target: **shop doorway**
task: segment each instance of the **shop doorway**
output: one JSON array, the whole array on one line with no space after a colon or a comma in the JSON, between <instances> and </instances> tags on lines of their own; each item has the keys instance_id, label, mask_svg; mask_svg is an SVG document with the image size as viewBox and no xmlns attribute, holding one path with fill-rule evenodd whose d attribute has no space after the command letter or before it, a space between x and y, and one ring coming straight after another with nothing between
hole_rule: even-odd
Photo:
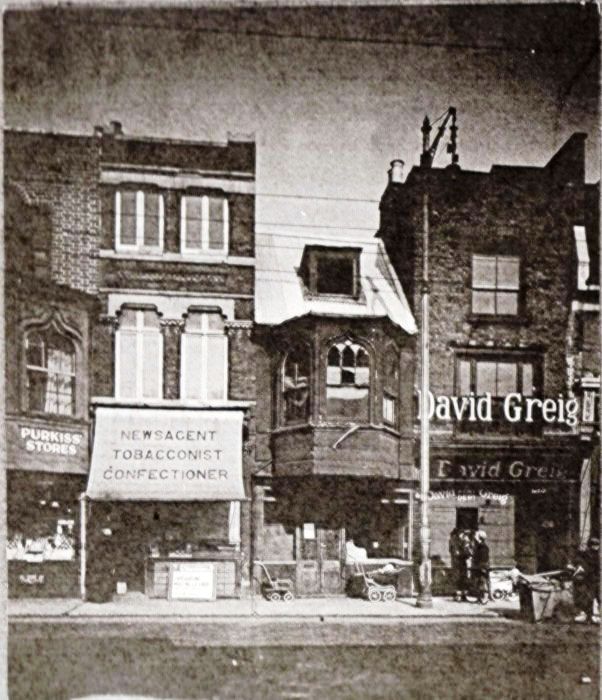
<instances>
[{"instance_id":1,"label":"shop doorway","mask_svg":"<svg viewBox=\"0 0 602 700\"><path fill-rule=\"evenodd\" d=\"M343 588L342 566L344 546L344 528L331 527L311 522L305 522L302 526L297 528L298 535L297 570L297 590L300 595L319 594L333 594L340 593Z\"/></svg>"},{"instance_id":2,"label":"shop doorway","mask_svg":"<svg viewBox=\"0 0 602 700\"><path fill-rule=\"evenodd\" d=\"M479 522L478 516L479 514L479 508L469 508L463 507L456 509L456 528L463 530L468 530L477 531Z\"/></svg>"}]
</instances>

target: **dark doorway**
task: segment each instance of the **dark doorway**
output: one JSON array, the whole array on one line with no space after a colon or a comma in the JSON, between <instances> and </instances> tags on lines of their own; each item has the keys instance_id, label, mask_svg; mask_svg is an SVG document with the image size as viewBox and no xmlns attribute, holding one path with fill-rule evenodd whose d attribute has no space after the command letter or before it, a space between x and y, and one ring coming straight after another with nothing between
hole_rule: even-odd
<instances>
[{"instance_id":1,"label":"dark doorway","mask_svg":"<svg viewBox=\"0 0 602 700\"><path fill-rule=\"evenodd\" d=\"M478 508L456 508L456 527L463 530L467 529L476 531L478 528Z\"/></svg>"}]
</instances>

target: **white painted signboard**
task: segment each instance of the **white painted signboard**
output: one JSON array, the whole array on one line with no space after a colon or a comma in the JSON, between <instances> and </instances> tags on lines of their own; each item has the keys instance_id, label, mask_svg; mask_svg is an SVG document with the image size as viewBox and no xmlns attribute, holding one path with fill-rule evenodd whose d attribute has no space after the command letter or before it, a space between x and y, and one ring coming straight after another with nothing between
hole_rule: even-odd
<instances>
[{"instance_id":1,"label":"white painted signboard","mask_svg":"<svg viewBox=\"0 0 602 700\"><path fill-rule=\"evenodd\" d=\"M93 450L87 494L91 499L112 500L244 500L242 472L242 411L230 410L175 410L101 407L96 410Z\"/></svg>"},{"instance_id":2,"label":"white painted signboard","mask_svg":"<svg viewBox=\"0 0 602 700\"><path fill-rule=\"evenodd\" d=\"M205 562L180 562L170 564L169 586L168 599L193 600L214 600L216 596L216 581L214 564Z\"/></svg>"}]
</instances>

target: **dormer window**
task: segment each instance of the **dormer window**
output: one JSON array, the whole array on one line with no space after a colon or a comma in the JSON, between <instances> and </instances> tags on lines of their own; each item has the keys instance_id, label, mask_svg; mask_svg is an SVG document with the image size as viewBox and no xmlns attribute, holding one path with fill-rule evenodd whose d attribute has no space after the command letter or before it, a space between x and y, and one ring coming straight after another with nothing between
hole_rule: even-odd
<instances>
[{"instance_id":1,"label":"dormer window","mask_svg":"<svg viewBox=\"0 0 602 700\"><path fill-rule=\"evenodd\" d=\"M360 248L337 248L322 246L306 246L301 265L301 274L307 289L313 295L357 298L360 293Z\"/></svg>"}]
</instances>

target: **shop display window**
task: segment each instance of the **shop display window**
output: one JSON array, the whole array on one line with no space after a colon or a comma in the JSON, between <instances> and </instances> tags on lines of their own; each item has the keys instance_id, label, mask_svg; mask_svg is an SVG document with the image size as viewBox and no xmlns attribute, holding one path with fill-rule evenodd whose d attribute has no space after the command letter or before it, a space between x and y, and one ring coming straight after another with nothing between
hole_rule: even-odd
<instances>
[{"instance_id":1,"label":"shop display window","mask_svg":"<svg viewBox=\"0 0 602 700\"><path fill-rule=\"evenodd\" d=\"M346 340L332 345L327 355L326 384L327 414L331 417L347 418L367 421L369 417L370 371L370 360L367 352L361 344Z\"/></svg>"},{"instance_id":2,"label":"shop display window","mask_svg":"<svg viewBox=\"0 0 602 700\"><path fill-rule=\"evenodd\" d=\"M41 497L36 503L25 501L17 507L9 507L8 520L7 561L22 561L30 563L57 562L65 562L74 561L76 557L76 540L77 536L75 515L77 511L77 503L60 500L49 500Z\"/></svg>"}]
</instances>

